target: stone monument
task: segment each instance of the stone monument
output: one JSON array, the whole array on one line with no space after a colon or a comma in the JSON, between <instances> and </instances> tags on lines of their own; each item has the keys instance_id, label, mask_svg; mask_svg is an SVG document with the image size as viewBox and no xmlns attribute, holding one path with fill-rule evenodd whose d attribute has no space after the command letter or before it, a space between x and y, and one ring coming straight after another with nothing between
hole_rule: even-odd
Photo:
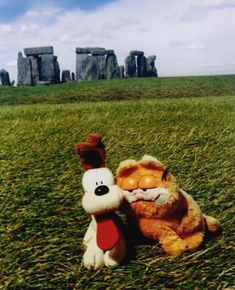
<instances>
[{"instance_id":1,"label":"stone monument","mask_svg":"<svg viewBox=\"0 0 235 290\"><path fill-rule=\"evenodd\" d=\"M54 56L53 48L51 45L46 47L40 47L24 48L24 52L26 56L25 58L20 51L18 57L18 85L21 86L27 85L31 86L41 84L60 83L60 69L59 64L57 60L57 56Z\"/></svg>"},{"instance_id":2,"label":"stone monument","mask_svg":"<svg viewBox=\"0 0 235 290\"><path fill-rule=\"evenodd\" d=\"M76 81L89 80L108 79L119 78L119 69L118 65L117 58L113 50L106 50L105 48L95 47L87 47L83 48L77 47L76 50Z\"/></svg>"},{"instance_id":3,"label":"stone monument","mask_svg":"<svg viewBox=\"0 0 235 290\"><path fill-rule=\"evenodd\" d=\"M157 75L157 71L155 65L156 56L151 56L147 58L144 55L144 51L132 50L126 58L125 61L125 68L126 76L127 78L138 77L156 77Z\"/></svg>"}]
</instances>

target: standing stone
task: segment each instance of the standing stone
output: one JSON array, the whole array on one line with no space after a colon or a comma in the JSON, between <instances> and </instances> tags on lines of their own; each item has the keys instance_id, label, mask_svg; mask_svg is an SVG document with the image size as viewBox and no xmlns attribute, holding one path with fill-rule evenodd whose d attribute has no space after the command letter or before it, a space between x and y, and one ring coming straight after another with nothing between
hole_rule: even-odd
<instances>
[{"instance_id":1,"label":"standing stone","mask_svg":"<svg viewBox=\"0 0 235 290\"><path fill-rule=\"evenodd\" d=\"M118 66L119 73L118 74L119 78L122 79L125 77L124 72L124 67L125 66L122 65Z\"/></svg>"},{"instance_id":2,"label":"standing stone","mask_svg":"<svg viewBox=\"0 0 235 290\"><path fill-rule=\"evenodd\" d=\"M143 55L138 55L137 58L137 76L140 77L146 77L147 75L147 61L145 56Z\"/></svg>"},{"instance_id":3,"label":"standing stone","mask_svg":"<svg viewBox=\"0 0 235 290\"><path fill-rule=\"evenodd\" d=\"M125 66L126 76L127 78L136 77L136 59L134 55L129 55L125 60Z\"/></svg>"},{"instance_id":4,"label":"standing stone","mask_svg":"<svg viewBox=\"0 0 235 290\"><path fill-rule=\"evenodd\" d=\"M158 76L157 71L155 65L156 56L154 54L153 56L149 56L147 59L147 76L152 77L156 77Z\"/></svg>"},{"instance_id":5,"label":"standing stone","mask_svg":"<svg viewBox=\"0 0 235 290\"><path fill-rule=\"evenodd\" d=\"M25 58L23 57L21 52L19 52L18 57L18 61L17 65L18 69L18 85L20 86L25 85L29 85L30 87L33 83L32 78L32 66L31 61L29 58Z\"/></svg>"},{"instance_id":6,"label":"standing stone","mask_svg":"<svg viewBox=\"0 0 235 290\"><path fill-rule=\"evenodd\" d=\"M87 54L77 54L76 57L76 80L79 81L86 80L86 71L88 60L89 55Z\"/></svg>"},{"instance_id":7,"label":"standing stone","mask_svg":"<svg viewBox=\"0 0 235 290\"><path fill-rule=\"evenodd\" d=\"M55 73L54 60L54 56L50 54L45 54L40 56L39 68L40 74L40 81L48 81L52 83L55 83Z\"/></svg>"},{"instance_id":8,"label":"standing stone","mask_svg":"<svg viewBox=\"0 0 235 290\"><path fill-rule=\"evenodd\" d=\"M96 56L96 60L98 65L99 71L99 79L105 79L107 78L106 71L106 57L103 55L98 55L100 56Z\"/></svg>"},{"instance_id":9,"label":"standing stone","mask_svg":"<svg viewBox=\"0 0 235 290\"><path fill-rule=\"evenodd\" d=\"M98 80L99 78L99 67L97 59L97 58L98 57L87 54L77 54L76 59L76 80L80 81L83 80Z\"/></svg>"},{"instance_id":10,"label":"standing stone","mask_svg":"<svg viewBox=\"0 0 235 290\"><path fill-rule=\"evenodd\" d=\"M31 62L32 74L32 85L36 85L40 78L39 75L38 57L32 56L27 57L29 58Z\"/></svg>"},{"instance_id":11,"label":"standing stone","mask_svg":"<svg viewBox=\"0 0 235 290\"><path fill-rule=\"evenodd\" d=\"M11 86L11 84L9 74L6 70L2 69L1 71L0 69L0 76L1 84L4 86Z\"/></svg>"},{"instance_id":12,"label":"standing stone","mask_svg":"<svg viewBox=\"0 0 235 290\"><path fill-rule=\"evenodd\" d=\"M92 56L88 55L87 58L86 75L86 80L98 80L99 78L99 68L98 63L95 56Z\"/></svg>"},{"instance_id":13,"label":"standing stone","mask_svg":"<svg viewBox=\"0 0 235 290\"><path fill-rule=\"evenodd\" d=\"M71 77L70 70L63 70L62 73L62 83L68 82L71 81Z\"/></svg>"},{"instance_id":14,"label":"standing stone","mask_svg":"<svg viewBox=\"0 0 235 290\"><path fill-rule=\"evenodd\" d=\"M107 49L109 50L105 50L105 53L106 55L115 54L113 49Z\"/></svg>"},{"instance_id":15,"label":"standing stone","mask_svg":"<svg viewBox=\"0 0 235 290\"><path fill-rule=\"evenodd\" d=\"M106 71L107 79L111 79L119 77L118 76L119 71L118 67L117 58L115 54L109 54L108 56L107 54L106 63Z\"/></svg>"},{"instance_id":16,"label":"standing stone","mask_svg":"<svg viewBox=\"0 0 235 290\"><path fill-rule=\"evenodd\" d=\"M57 61L57 56L54 56L54 65L55 79L55 83L60 83L60 68L58 60Z\"/></svg>"}]
</instances>

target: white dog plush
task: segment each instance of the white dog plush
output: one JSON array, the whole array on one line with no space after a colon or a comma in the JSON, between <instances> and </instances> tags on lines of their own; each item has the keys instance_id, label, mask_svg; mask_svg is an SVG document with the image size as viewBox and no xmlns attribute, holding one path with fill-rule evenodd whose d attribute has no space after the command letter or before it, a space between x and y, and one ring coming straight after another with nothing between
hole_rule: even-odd
<instances>
[{"instance_id":1,"label":"white dog plush","mask_svg":"<svg viewBox=\"0 0 235 290\"><path fill-rule=\"evenodd\" d=\"M84 267L97 269L103 266L112 267L119 265L124 260L126 248L123 234L119 225L117 217L113 212L121 206L123 199L122 191L118 186L114 184L114 178L112 173L108 168L104 167L104 155L105 149L100 137L97 133L92 135L88 136L87 142L76 144L76 151L81 160L81 165L86 171L83 176L82 183L84 191L84 195L82 201L82 205L85 211L90 214L92 219L84 237L83 242L86 248L83 258Z\"/></svg>"}]
</instances>

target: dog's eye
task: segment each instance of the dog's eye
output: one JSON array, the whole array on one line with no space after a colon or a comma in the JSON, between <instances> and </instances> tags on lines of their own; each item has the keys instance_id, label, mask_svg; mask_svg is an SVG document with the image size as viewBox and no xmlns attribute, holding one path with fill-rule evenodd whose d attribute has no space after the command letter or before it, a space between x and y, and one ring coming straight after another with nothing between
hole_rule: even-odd
<instances>
[{"instance_id":1,"label":"dog's eye","mask_svg":"<svg viewBox=\"0 0 235 290\"><path fill-rule=\"evenodd\" d=\"M98 186L98 182L96 182L96 186Z\"/></svg>"},{"instance_id":2,"label":"dog's eye","mask_svg":"<svg viewBox=\"0 0 235 290\"><path fill-rule=\"evenodd\" d=\"M102 186L103 185L103 181L101 181Z\"/></svg>"},{"instance_id":3,"label":"dog's eye","mask_svg":"<svg viewBox=\"0 0 235 290\"><path fill-rule=\"evenodd\" d=\"M127 191L131 193L133 192L133 189L131 189L129 190Z\"/></svg>"}]
</instances>

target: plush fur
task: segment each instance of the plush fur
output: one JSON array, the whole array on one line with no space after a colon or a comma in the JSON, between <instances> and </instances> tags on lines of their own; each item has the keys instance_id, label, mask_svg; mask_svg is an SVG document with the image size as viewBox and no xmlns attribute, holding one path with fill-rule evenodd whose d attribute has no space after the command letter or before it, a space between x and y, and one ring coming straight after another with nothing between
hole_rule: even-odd
<instances>
[{"instance_id":1,"label":"plush fur","mask_svg":"<svg viewBox=\"0 0 235 290\"><path fill-rule=\"evenodd\" d=\"M104 167L105 165L105 147L103 143L102 144L101 136L98 134L90 134L87 138L86 142L80 142L75 145L75 151L80 157L81 167L85 170L96 168Z\"/></svg>"},{"instance_id":2,"label":"plush fur","mask_svg":"<svg viewBox=\"0 0 235 290\"><path fill-rule=\"evenodd\" d=\"M97 269L104 266L111 267L119 265L124 260L126 248L125 242L121 228L114 213L121 205L123 200L123 195L121 190L118 186L114 184L114 178L112 173L108 168L104 167L105 163L105 147L101 140L100 134L93 134L87 137L87 141L76 144L75 148L76 152L80 157L81 163L81 167L87 171L83 174L82 182L84 193L82 201L82 205L85 211L91 215L91 221L83 240L86 250L83 257L83 263L86 268L92 269Z\"/></svg>"},{"instance_id":3,"label":"plush fur","mask_svg":"<svg viewBox=\"0 0 235 290\"><path fill-rule=\"evenodd\" d=\"M86 212L93 215L97 215L118 210L122 203L123 199L123 195L119 187L114 184L114 180L112 172L107 168L100 168L96 169L91 169L85 172L82 180L83 188L85 193L82 199L82 206ZM100 196L95 194L95 190L101 183L102 181L102 185L106 185L109 189L108 193Z\"/></svg>"},{"instance_id":4,"label":"plush fur","mask_svg":"<svg viewBox=\"0 0 235 290\"><path fill-rule=\"evenodd\" d=\"M169 254L176 255L188 250L193 250L198 248L203 241L205 234L207 228L209 232L218 232L221 228L217 219L203 214L198 205L191 196L184 191L179 189L175 179L160 161L151 156L145 155L140 161L128 160L121 162L117 171L117 183L123 190L124 197L129 204L129 209L127 213L134 219L143 235L149 238L159 241L164 251Z\"/></svg>"}]
</instances>

